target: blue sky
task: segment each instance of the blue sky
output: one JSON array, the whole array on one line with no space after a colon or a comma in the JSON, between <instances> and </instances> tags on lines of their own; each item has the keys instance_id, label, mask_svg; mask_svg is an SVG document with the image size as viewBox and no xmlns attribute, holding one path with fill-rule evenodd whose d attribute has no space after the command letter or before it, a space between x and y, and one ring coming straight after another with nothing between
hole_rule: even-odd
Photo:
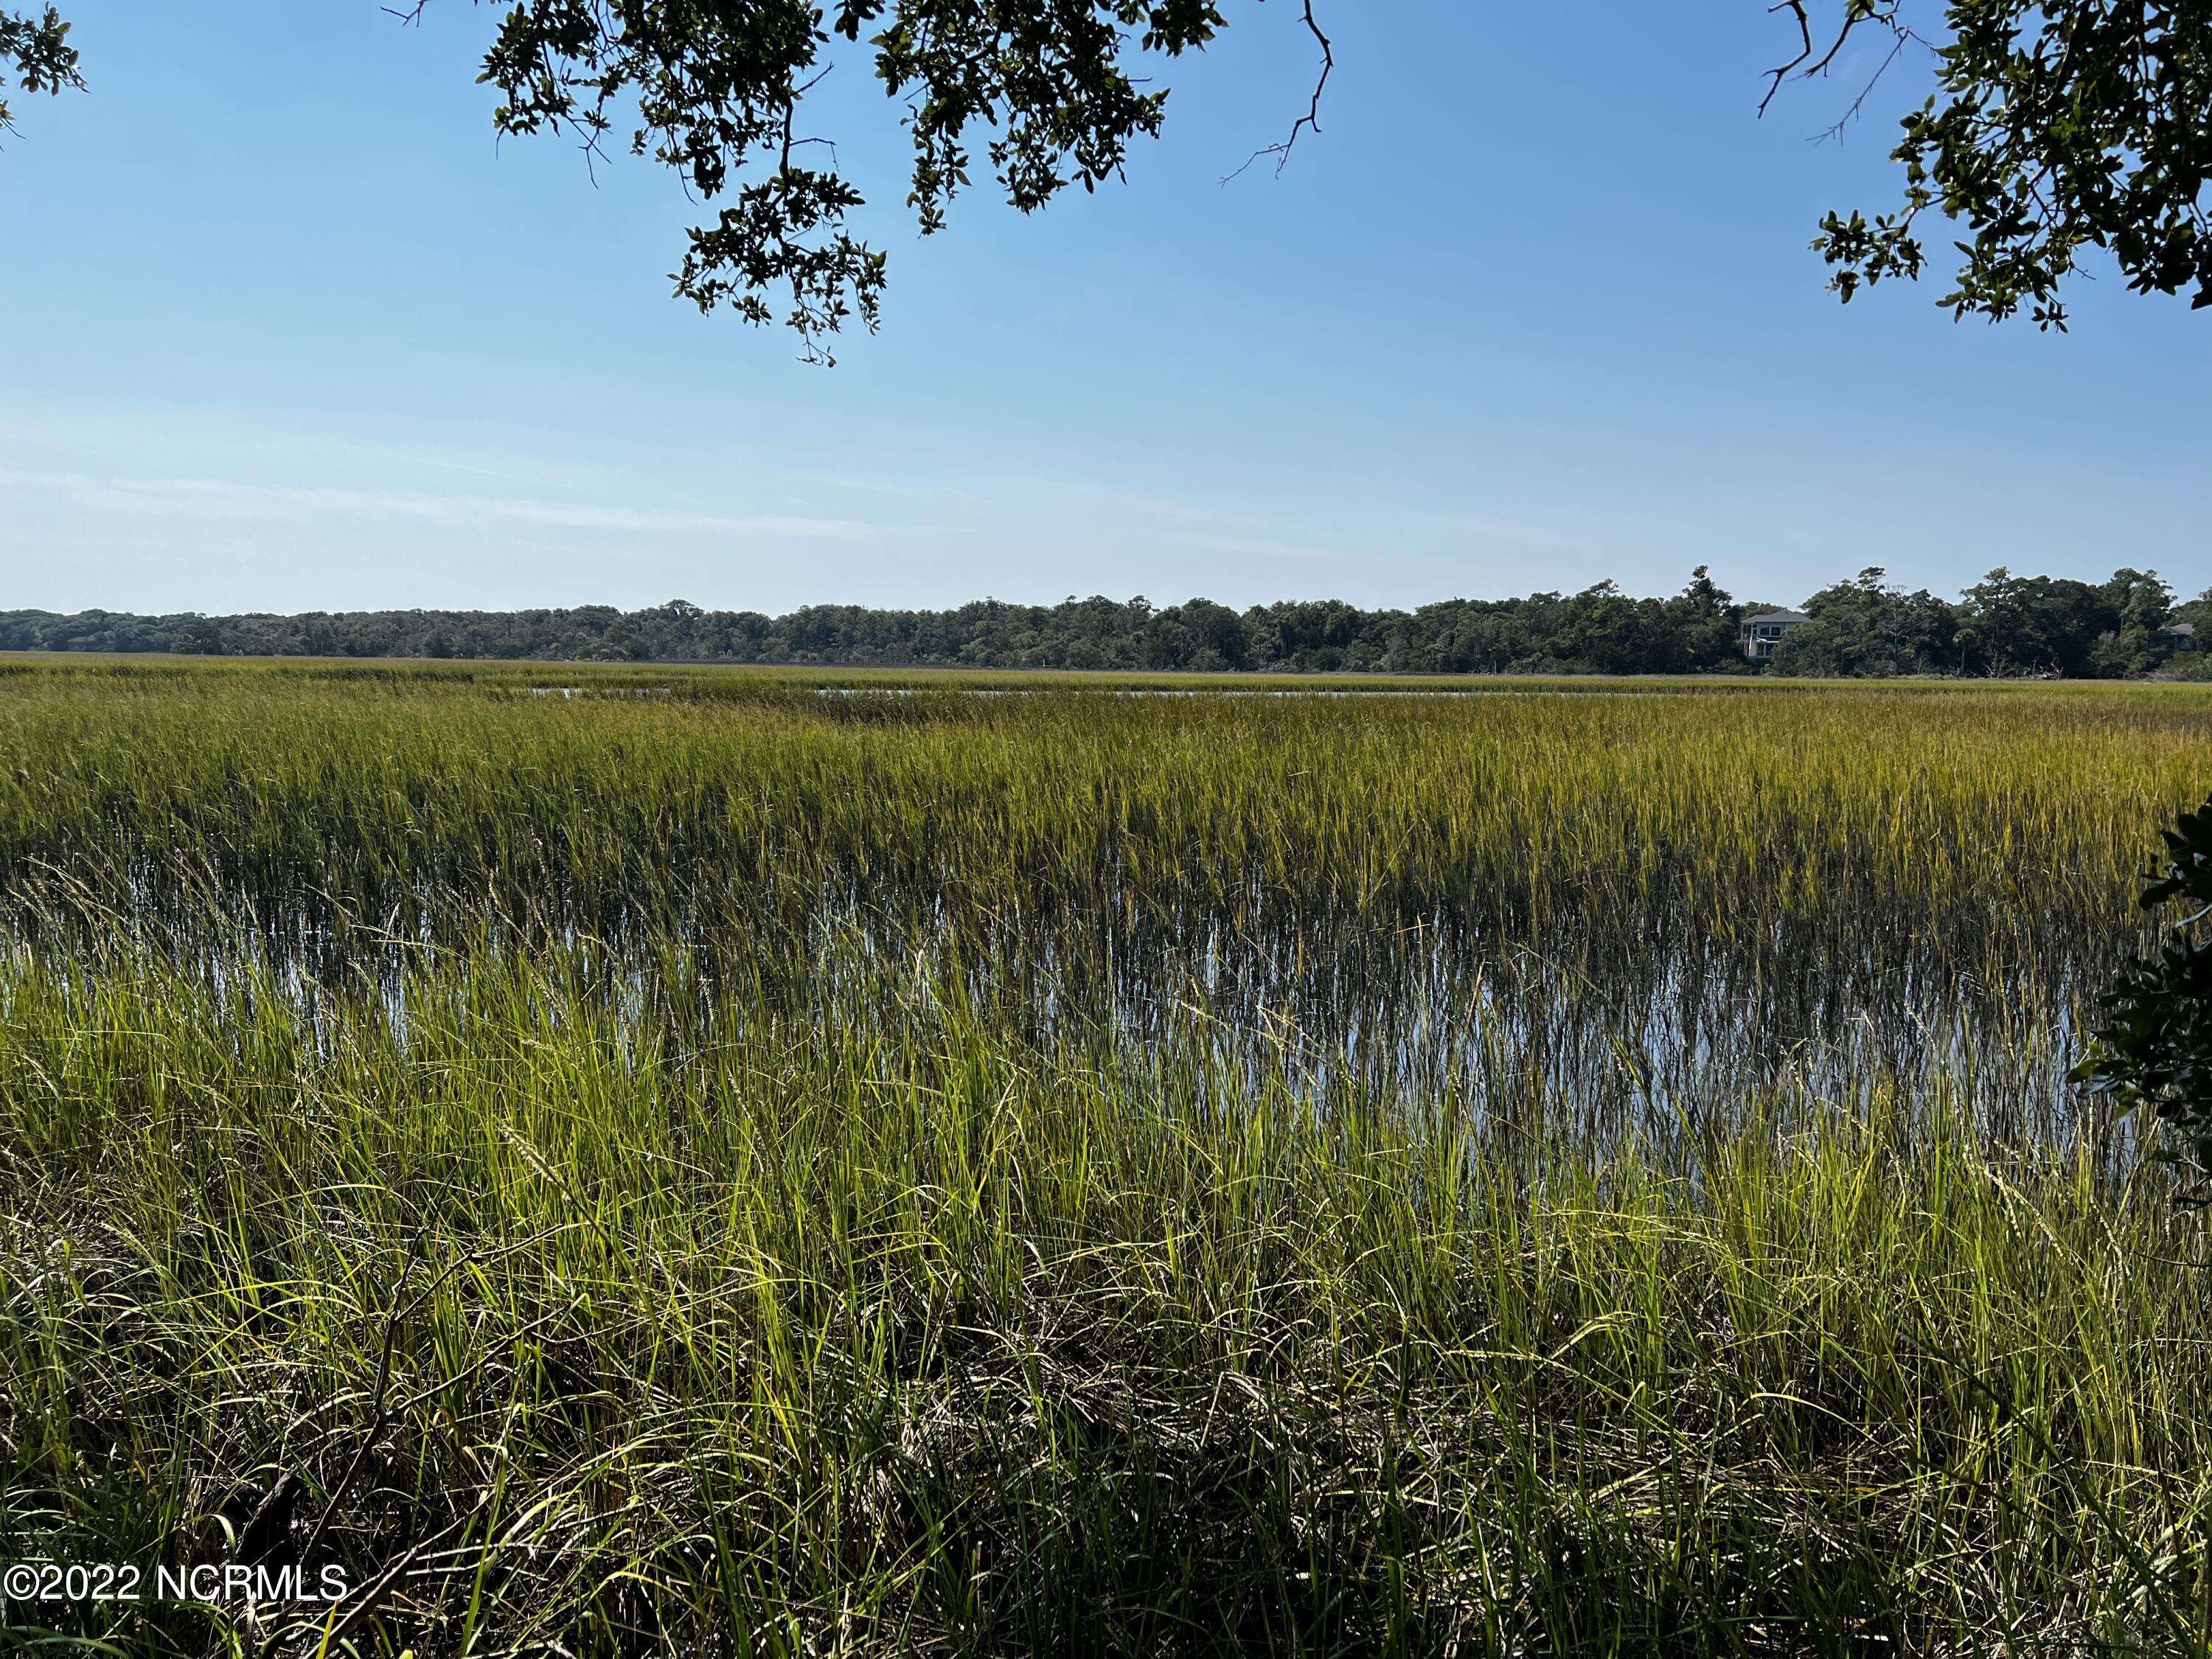
<instances>
[{"instance_id":1,"label":"blue sky","mask_svg":"<svg viewBox=\"0 0 2212 1659\"><path fill-rule=\"evenodd\" d=\"M667 292L690 208L656 167L622 158L597 176L561 141L495 143L473 67L493 12L449 0L404 30L373 0L75 0L91 95L21 100L0 173L0 607L233 610L693 602L774 611L823 600L916 606L1095 593L1405 604L1619 581L1633 592L1670 592L1700 562L1740 596L1787 602L1868 563L1947 592L1996 565L2081 576L2154 566L2191 594L2212 581L2212 318L2100 281L2076 294L2071 336L1949 320L1930 282L1836 305L1808 240L1827 206L1888 204L1888 140L1910 65L1845 145L1809 143L1849 97L1845 84L1798 88L1757 121L1759 71L1788 47L1762 7L1328 5L1339 62L1322 119L1285 172L1218 180L1304 106L1313 57L1289 0L1227 0L1233 27L1203 60L1175 66L1167 137L1137 151L1127 183L1024 219L979 190L938 238L919 239L900 211L902 135L854 50L839 51L817 120L874 203L865 228L892 256L884 334L848 338L834 371L800 365L787 337L696 313Z\"/></svg>"}]
</instances>

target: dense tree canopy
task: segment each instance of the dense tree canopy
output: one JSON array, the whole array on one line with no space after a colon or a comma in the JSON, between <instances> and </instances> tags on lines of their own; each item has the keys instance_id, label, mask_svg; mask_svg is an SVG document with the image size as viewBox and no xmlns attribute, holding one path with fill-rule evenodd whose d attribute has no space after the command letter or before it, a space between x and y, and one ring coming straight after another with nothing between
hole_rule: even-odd
<instances>
[{"instance_id":1,"label":"dense tree canopy","mask_svg":"<svg viewBox=\"0 0 2212 1659\"><path fill-rule=\"evenodd\" d=\"M1907 593L1887 585L1882 568L1863 569L1856 579L1826 588L1805 604L1809 621L1788 636L1781 665L1793 672L1825 676L1875 677L1947 672L1955 666L1959 619L1954 607L1925 590Z\"/></svg>"},{"instance_id":2,"label":"dense tree canopy","mask_svg":"<svg viewBox=\"0 0 2212 1659\"><path fill-rule=\"evenodd\" d=\"M1753 672L1740 644L1742 618L1773 606L1739 605L1699 567L1682 591L1668 599L1631 597L1610 581L1577 592L1494 600L1451 599L1410 610L1364 610L1337 600L1284 602L1237 611L1200 598L1167 608L1094 596L1044 607L985 600L944 611L903 611L848 605L810 606L783 616L708 610L681 600L630 613L604 605L507 612L402 611L215 617L0 611L0 649L563 660L688 661L823 665L1200 671L1595 673ZM2172 617L2201 618L2212 632L2212 593L2179 609L2155 574L2123 570L2102 586L1995 572L1955 603L1889 588L1877 568L1816 594L1774 665L1784 675L1884 676L1915 673L2122 677L2212 665L2160 629Z\"/></svg>"},{"instance_id":3,"label":"dense tree canopy","mask_svg":"<svg viewBox=\"0 0 2212 1659\"><path fill-rule=\"evenodd\" d=\"M1777 665L1781 672L1805 675L1876 676L1913 673L1953 673L1989 677L2127 678L2165 669L2178 654L2193 658L2192 641L2161 631L2175 622L2203 620L2212 632L2211 594L2178 609L2172 589L2154 573L2123 568L2101 585L2044 576L2018 576L2001 567L1965 590L1959 603L1948 603L1924 590L1909 593L1887 585L1884 570L1873 567L1814 596L1804 606L1809 620L1790 634Z\"/></svg>"},{"instance_id":4,"label":"dense tree canopy","mask_svg":"<svg viewBox=\"0 0 2212 1659\"><path fill-rule=\"evenodd\" d=\"M618 131L630 149L678 171L711 216L690 230L676 290L708 311L725 305L752 322L787 321L816 356L848 319L877 325L886 261L849 228L863 199L805 112L838 39L865 52L913 144L908 201L925 233L936 231L979 164L973 144L1009 203L1029 212L1074 184L1087 191L1121 173L1132 140L1159 132L1169 96L1156 71L1229 26L1217 0L513 0L479 70L500 98L492 117L501 133L568 132L594 147ZM1817 240L1845 301L1863 286L1923 270L1923 220L1932 211L1965 228L1956 286L1943 300L1958 313L2008 318L2025 303L2043 326L2064 325L2061 287L2087 246L2108 252L2132 287L2212 300L2212 246L2203 205L2212 161L2212 0L1946 0L1940 27L1917 27L1909 0L1783 0L1794 47L1770 76L1768 100L1790 79L1826 75L1863 31L1888 40L1884 71L1901 58L1931 65L1935 93L1906 119L1894 156L1904 170L1903 204L1887 214L1830 213ZM43 92L83 85L61 17L0 9L0 82ZM1282 155L1317 120L1334 53L1311 0L1297 1L1319 59L1311 99L1272 150Z\"/></svg>"}]
</instances>

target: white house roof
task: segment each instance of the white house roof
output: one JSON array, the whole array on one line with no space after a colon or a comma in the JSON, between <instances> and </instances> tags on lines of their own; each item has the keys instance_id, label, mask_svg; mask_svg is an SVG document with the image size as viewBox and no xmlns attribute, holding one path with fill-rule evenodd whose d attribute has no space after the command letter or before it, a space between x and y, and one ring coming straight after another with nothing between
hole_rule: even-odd
<instances>
[{"instance_id":1,"label":"white house roof","mask_svg":"<svg viewBox=\"0 0 2212 1659\"><path fill-rule=\"evenodd\" d=\"M1805 613L1794 611L1784 611L1749 616L1744 618L1744 626L1763 624L1802 623L1810 619Z\"/></svg>"}]
</instances>

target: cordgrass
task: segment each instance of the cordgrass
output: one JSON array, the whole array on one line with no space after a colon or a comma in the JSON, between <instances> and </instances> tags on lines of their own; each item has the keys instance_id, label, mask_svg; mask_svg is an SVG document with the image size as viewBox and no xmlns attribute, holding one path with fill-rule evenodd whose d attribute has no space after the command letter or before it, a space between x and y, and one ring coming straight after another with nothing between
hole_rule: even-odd
<instances>
[{"instance_id":1,"label":"cordgrass","mask_svg":"<svg viewBox=\"0 0 2212 1659\"><path fill-rule=\"evenodd\" d=\"M2202 1653L2212 1598L2212 1358L2201 1220L2063 1081L2087 992L2141 933L2129 901L2159 821L2212 779L2212 699L2193 687L1668 689L1663 696L1127 698L1057 683L1014 696L824 696L809 678L556 667L565 697L484 671L74 664L0 676L0 1554L73 1560L343 1563L356 1591L336 1607L9 1605L10 1626L148 1653Z\"/></svg>"}]
</instances>

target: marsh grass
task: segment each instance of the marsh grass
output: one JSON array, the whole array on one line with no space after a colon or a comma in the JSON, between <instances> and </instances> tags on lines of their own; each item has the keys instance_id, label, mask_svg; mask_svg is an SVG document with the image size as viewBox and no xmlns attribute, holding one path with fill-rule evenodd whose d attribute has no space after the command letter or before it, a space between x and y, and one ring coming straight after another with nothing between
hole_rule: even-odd
<instances>
[{"instance_id":1,"label":"marsh grass","mask_svg":"<svg viewBox=\"0 0 2212 1659\"><path fill-rule=\"evenodd\" d=\"M2156 823L2212 777L2212 711L2193 688L1698 690L1655 696L1130 699L1024 678L1023 696L819 696L823 678L558 667L550 671L46 667L0 678L0 1419L8 1553L85 1560L339 1560L358 1589L339 1608L9 1608L10 1620L149 1652L1700 1653L2200 1651L2212 1581L2212 1369L2200 1224L2062 1083L2081 997L2135 936L2127 902Z\"/></svg>"}]
</instances>

